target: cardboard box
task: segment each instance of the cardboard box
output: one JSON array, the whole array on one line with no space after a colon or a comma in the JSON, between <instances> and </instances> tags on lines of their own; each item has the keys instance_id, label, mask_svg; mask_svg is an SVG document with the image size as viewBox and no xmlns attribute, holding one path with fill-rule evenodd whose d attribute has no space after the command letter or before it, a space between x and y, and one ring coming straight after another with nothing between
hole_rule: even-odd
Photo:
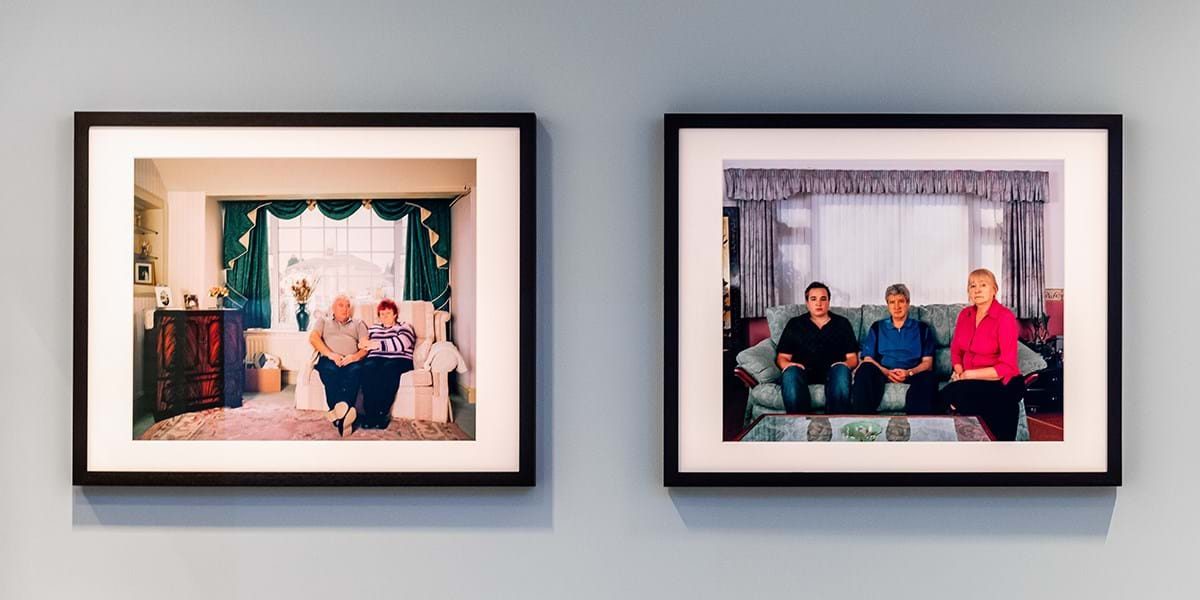
<instances>
[{"instance_id":1,"label":"cardboard box","mask_svg":"<svg viewBox=\"0 0 1200 600\"><path fill-rule=\"evenodd\" d=\"M277 368L245 368L245 392L266 393L277 392L281 391L281 370Z\"/></svg>"}]
</instances>

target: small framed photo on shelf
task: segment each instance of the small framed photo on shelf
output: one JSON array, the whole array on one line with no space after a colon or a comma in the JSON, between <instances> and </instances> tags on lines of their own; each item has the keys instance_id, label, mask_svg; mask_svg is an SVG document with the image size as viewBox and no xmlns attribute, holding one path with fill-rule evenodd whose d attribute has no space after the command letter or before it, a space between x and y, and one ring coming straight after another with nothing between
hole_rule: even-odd
<instances>
[{"instance_id":1,"label":"small framed photo on shelf","mask_svg":"<svg viewBox=\"0 0 1200 600\"><path fill-rule=\"evenodd\" d=\"M149 285L154 285L154 278L153 263L148 261L134 261L134 281L136 284Z\"/></svg>"},{"instance_id":2,"label":"small framed photo on shelf","mask_svg":"<svg viewBox=\"0 0 1200 600\"><path fill-rule=\"evenodd\" d=\"M665 117L665 222L666 270L664 483L669 486L1121 485L1121 254L1122 118L1112 115L670 114Z\"/></svg>"},{"instance_id":3,"label":"small framed photo on shelf","mask_svg":"<svg viewBox=\"0 0 1200 600\"><path fill-rule=\"evenodd\" d=\"M172 293L169 286L159 285L155 287L155 306L158 308L173 308L172 299Z\"/></svg>"},{"instance_id":4,"label":"small framed photo on shelf","mask_svg":"<svg viewBox=\"0 0 1200 600\"><path fill-rule=\"evenodd\" d=\"M536 115L529 113L136 113L80 112L75 114L75 365L73 482L77 485L534 486L535 406ZM154 297L117 276L140 238L149 257L135 255L135 284L157 284ZM276 356L270 368L246 369L248 360ZM201 289L213 300L201 306Z\"/></svg>"}]
</instances>

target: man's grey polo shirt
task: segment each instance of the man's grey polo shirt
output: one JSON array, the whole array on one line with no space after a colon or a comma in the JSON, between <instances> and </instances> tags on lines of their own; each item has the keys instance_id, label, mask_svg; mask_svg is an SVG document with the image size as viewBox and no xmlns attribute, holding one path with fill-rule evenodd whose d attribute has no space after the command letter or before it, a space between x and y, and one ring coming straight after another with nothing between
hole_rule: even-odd
<instances>
[{"instance_id":1,"label":"man's grey polo shirt","mask_svg":"<svg viewBox=\"0 0 1200 600\"><path fill-rule=\"evenodd\" d=\"M324 318L317 321L314 325L314 331L320 334L325 344L336 353L344 355L350 355L358 352L358 340L368 336L368 329L364 322L351 317L346 323L340 323L332 318Z\"/></svg>"}]
</instances>

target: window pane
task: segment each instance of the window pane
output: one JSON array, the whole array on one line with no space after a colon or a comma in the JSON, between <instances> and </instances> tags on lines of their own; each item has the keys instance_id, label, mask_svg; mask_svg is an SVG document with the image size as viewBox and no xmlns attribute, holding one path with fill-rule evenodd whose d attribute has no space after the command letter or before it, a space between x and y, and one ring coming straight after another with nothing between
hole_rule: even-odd
<instances>
[{"instance_id":1,"label":"window pane","mask_svg":"<svg viewBox=\"0 0 1200 600\"><path fill-rule=\"evenodd\" d=\"M323 236L323 231L319 228L307 228L301 230L301 237L302 249L306 255L310 253L316 253L319 255L324 253Z\"/></svg>"},{"instance_id":2,"label":"window pane","mask_svg":"<svg viewBox=\"0 0 1200 600\"><path fill-rule=\"evenodd\" d=\"M279 231L277 252L283 253L296 251L300 250L300 233L298 229L285 229L281 228Z\"/></svg>"},{"instance_id":3,"label":"window pane","mask_svg":"<svg viewBox=\"0 0 1200 600\"><path fill-rule=\"evenodd\" d=\"M321 226L325 219L318 209L315 208L311 209L306 209L301 215L299 219L300 225L303 227L317 227Z\"/></svg>"},{"instance_id":4,"label":"window pane","mask_svg":"<svg viewBox=\"0 0 1200 600\"><path fill-rule=\"evenodd\" d=\"M394 238L394 232L390 229L385 229L377 228L372 230L372 250L376 252L393 252L395 243Z\"/></svg>"},{"instance_id":5,"label":"window pane","mask_svg":"<svg viewBox=\"0 0 1200 600\"><path fill-rule=\"evenodd\" d=\"M347 220L350 227L369 227L371 223L372 211L366 210L361 208L353 214Z\"/></svg>"},{"instance_id":6,"label":"window pane","mask_svg":"<svg viewBox=\"0 0 1200 600\"><path fill-rule=\"evenodd\" d=\"M359 209L351 218L339 221L330 219L316 211L306 211L300 219L292 220L287 228L281 220L269 239L276 326L294 328L296 303L291 294L290 284L301 276L306 276L315 289L308 303L310 312L317 310L327 312L333 297L339 294L349 294L357 303L370 302L383 297L399 298L402 288L403 273L396 273L397 267L402 271L404 266L405 220L394 222L381 220L374 212Z\"/></svg>"},{"instance_id":7,"label":"window pane","mask_svg":"<svg viewBox=\"0 0 1200 600\"><path fill-rule=\"evenodd\" d=\"M350 229L348 232L348 249L350 252L363 251L369 251L371 248L371 229Z\"/></svg>"},{"instance_id":8,"label":"window pane","mask_svg":"<svg viewBox=\"0 0 1200 600\"><path fill-rule=\"evenodd\" d=\"M287 219L280 219L271 214L271 219L277 222L279 227L284 229L289 228L295 229L299 227L301 222L299 218Z\"/></svg>"},{"instance_id":9,"label":"window pane","mask_svg":"<svg viewBox=\"0 0 1200 600\"><path fill-rule=\"evenodd\" d=\"M379 268L381 274L385 274L389 272L393 258L393 254L373 253L371 256L371 262Z\"/></svg>"},{"instance_id":10,"label":"window pane","mask_svg":"<svg viewBox=\"0 0 1200 600\"><path fill-rule=\"evenodd\" d=\"M326 229L324 232L324 242L323 249L325 250L327 255L331 255L339 253L338 250L338 236L339 230L335 229Z\"/></svg>"}]
</instances>

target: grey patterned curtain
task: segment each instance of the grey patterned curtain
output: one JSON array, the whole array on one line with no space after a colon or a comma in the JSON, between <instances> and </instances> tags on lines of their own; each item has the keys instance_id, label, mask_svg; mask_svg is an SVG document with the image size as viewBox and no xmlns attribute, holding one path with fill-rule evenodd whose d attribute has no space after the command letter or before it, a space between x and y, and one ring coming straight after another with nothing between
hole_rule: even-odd
<instances>
[{"instance_id":1,"label":"grey patterned curtain","mask_svg":"<svg viewBox=\"0 0 1200 600\"><path fill-rule=\"evenodd\" d=\"M845 194L969 194L993 201L1045 202L1049 184L1048 171L908 170L830 170L808 169L725 169L725 197L742 200L777 201L802 193Z\"/></svg>"},{"instance_id":2,"label":"grey patterned curtain","mask_svg":"<svg viewBox=\"0 0 1200 600\"><path fill-rule=\"evenodd\" d=\"M1006 302L1018 318L1039 318L1044 312L1045 273L1043 247L1043 224L1044 202L1016 202L1005 203L1003 230L1003 268L1001 285Z\"/></svg>"},{"instance_id":3,"label":"grey patterned curtain","mask_svg":"<svg viewBox=\"0 0 1200 600\"><path fill-rule=\"evenodd\" d=\"M1003 261L1000 286L1005 303L1021 318L1036 318L1044 312L1043 208L1049 194L1049 172L1043 171L905 170L743 169L725 169L725 196L736 201L742 212L743 317L761 316L777 299L773 274L775 202L801 194L965 194L1004 204Z\"/></svg>"},{"instance_id":4,"label":"grey patterned curtain","mask_svg":"<svg viewBox=\"0 0 1200 600\"><path fill-rule=\"evenodd\" d=\"M776 251L775 234L776 206L774 202L738 200L740 217L741 235L739 254L741 271L740 278L742 299L740 317L747 318L765 316L765 309L777 304L777 293L774 274L774 258Z\"/></svg>"}]
</instances>

